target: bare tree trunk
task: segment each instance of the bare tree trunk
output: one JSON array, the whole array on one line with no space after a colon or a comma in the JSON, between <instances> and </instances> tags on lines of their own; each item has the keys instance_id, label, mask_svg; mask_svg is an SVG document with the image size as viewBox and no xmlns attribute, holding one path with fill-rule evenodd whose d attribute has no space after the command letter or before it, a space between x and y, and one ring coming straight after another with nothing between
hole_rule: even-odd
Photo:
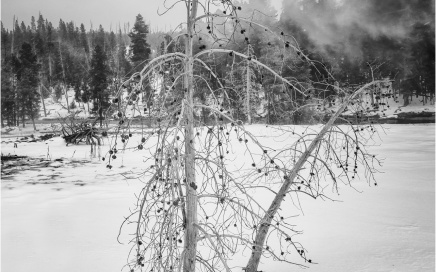
<instances>
[{"instance_id":1,"label":"bare tree trunk","mask_svg":"<svg viewBox=\"0 0 436 272\"><path fill-rule=\"evenodd\" d=\"M49 51L48 59L49 69L49 89L51 85L52 87L52 63L51 52Z\"/></svg>"},{"instance_id":2,"label":"bare tree trunk","mask_svg":"<svg viewBox=\"0 0 436 272\"><path fill-rule=\"evenodd\" d=\"M39 91L41 98L42 103L44 112L44 116L47 117L46 109L44 99L42 90L41 85L40 83L39 87Z\"/></svg>"},{"instance_id":3,"label":"bare tree trunk","mask_svg":"<svg viewBox=\"0 0 436 272\"><path fill-rule=\"evenodd\" d=\"M67 110L69 114L70 111L68 97L68 95L66 83L65 78L66 78L65 73L64 65L62 56L61 47L61 43L59 39L59 51L61 63L62 70L63 76L63 80L65 92L66 101L67 105Z\"/></svg>"},{"instance_id":4,"label":"bare tree trunk","mask_svg":"<svg viewBox=\"0 0 436 272\"><path fill-rule=\"evenodd\" d=\"M428 98L427 97L427 90L425 86L424 88L425 92L424 93L423 105L426 105L427 103Z\"/></svg>"},{"instance_id":5,"label":"bare tree trunk","mask_svg":"<svg viewBox=\"0 0 436 272\"><path fill-rule=\"evenodd\" d=\"M102 127L103 114L102 103L101 93L100 92L99 99L99 110L98 108L100 123L100 127Z\"/></svg>"},{"instance_id":6,"label":"bare tree trunk","mask_svg":"<svg viewBox=\"0 0 436 272\"><path fill-rule=\"evenodd\" d=\"M15 103L14 112L13 120L14 126L19 126L19 122L18 109L17 99L15 99Z\"/></svg>"},{"instance_id":7,"label":"bare tree trunk","mask_svg":"<svg viewBox=\"0 0 436 272\"><path fill-rule=\"evenodd\" d=\"M267 96L267 106L268 104L267 111L267 124L271 124L271 116L270 112L271 106L271 94L269 92L270 91L268 88L268 92L266 92L265 92Z\"/></svg>"},{"instance_id":8,"label":"bare tree trunk","mask_svg":"<svg viewBox=\"0 0 436 272\"><path fill-rule=\"evenodd\" d=\"M409 95L407 94L403 94L404 103L403 106L405 106L409 105L410 101L409 103Z\"/></svg>"},{"instance_id":9,"label":"bare tree trunk","mask_svg":"<svg viewBox=\"0 0 436 272\"><path fill-rule=\"evenodd\" d=\"M247 64L246 81L247 85L246 90L246 104L247 116L247 120L248 124L252 124L251 114L250 101L251 78L249 60L247 60ZM247 56L251 55L250 54L249 49L247 49Z\"/></svg>"},{"instance_id":10,"label":"bare tree trunk","mask_svg":"<svg viewBox=\"0 0 436 272\"><path fill-rule=\"evenodd\" d=\"M19 112L17 88L16 84L15 75L14 76L13 82L14 94L14 110L13 108L14 114L14 124L15 126L19 126Z\"/></svg>"},{"instance_id":11,"label":"bare tree trunk","mask_svg":"<svg viewBox=\"0 0 436 272\"><path fill-rule=\"evenodd\" d=\"M197 223L197 206L198 198L196 190L195 163L194 159L195 155L194 136L193 95L193 37L194 20L196 16L198 4L198 0L193 0L188 2L187 27L188 31L186 41L186 52L187 60L185 64L185 69L186 73L185 78L185 86L187 90L185 106L185 119L186 125L185 130L185 148L186 154L185 165L186 187L186 211L185 234L185 245L183 259L183 272L195 272L196 261L197 241L198 230L195 225Z\"/></svg>"},{"instance_id":12,"label":"bare tree trunk","mask_svg":"<svg viewBox=\"0 0 436 272\"><path fill-rule=\"evenodd\" d=\"M68 114L70 111L70 106L68 98L68 89L65 82L64 83L63 87L64 86L65 95L67 107Z\"/></svg>"},{"instance_id":13,"label":"bare tree trunk","mask_svg":"<svg viewBox=\"0 0 436 272\"><path fill-rule=\"evenodd\" d=\"M31 118L34 130L34 131L38 131L37 130L35 122L33 115Z\"/></svg>"}]
</instances>

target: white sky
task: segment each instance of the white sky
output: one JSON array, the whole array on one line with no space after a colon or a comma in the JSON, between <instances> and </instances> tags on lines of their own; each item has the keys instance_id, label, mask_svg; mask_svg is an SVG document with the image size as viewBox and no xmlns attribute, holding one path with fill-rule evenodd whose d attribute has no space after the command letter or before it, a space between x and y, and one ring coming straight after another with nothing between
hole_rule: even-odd
<instances>
[{"instance_id":1,"label":"white sky","mask_svg":"<svg viewBox=\"0 0 436 272\"><path fill-rule=\"evenodd\" d=\"M161 16L157 15L157 10L164 11L164 0L1 0L1 20L5 28L12 29L13 15L17 17L20 24L22 20L28 26L32 15L37 21L40 12L43 17L52 23L54 27L58 27L59 18L67 22L74 21L78 27L82 22L89 31L92 22L93 28L96 29L101 24L106 31L115 30L120 25L123 30L123 23L128 23L132 26L136 16L139 12L143 16L146 22L150 24L152 32L157 29L162 30L169 30L173 29L181 22L185 21L184 4L177 4L174 9ZM282 0L271 0L272 5L278 10L280 9ZM176 1L170 0L169 3L173 3Z\"/></svg>"}]
</instances>

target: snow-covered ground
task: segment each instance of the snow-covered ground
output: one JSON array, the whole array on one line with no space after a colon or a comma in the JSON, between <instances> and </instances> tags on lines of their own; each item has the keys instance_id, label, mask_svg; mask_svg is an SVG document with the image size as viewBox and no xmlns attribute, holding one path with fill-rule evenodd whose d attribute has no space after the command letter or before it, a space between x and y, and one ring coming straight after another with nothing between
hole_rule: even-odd
<instances>
[{"instance_id":1,"label":"snow-covered ground","mask_svg":"<svg viewBox=\"0 0 436 272\"><path fill-rule=\"evenodd\" d=\"M70 106L70 112L68 112L67 105L67 101L64 93L59 100L55 101L52 95L44 100L46 111L47 117L45 115L42 103L40 106L40 120L54 120L75 114L76 118L87 118L91 116L90 112L93 108L93 102L86 103L75 101L75 93L74 89L69 89L67 93L68 97L68 101ZM128 117L133 117L138 115L138 111L134 110L134 106L127 106L126 115ZM138 101L138 106L143 106L141 98ZM128 96L127 92L124 92L122 97L125 98ZM75 108L71 108L72 102L75 106Z\"/></svg>"},{"instance_id":2,"label":"snow-covered ground","mask_svg":"<svg viewBox=\"0 0 436 272\"><path fill-rule=\"evenodd\" d=\"M424 98L421 96L413 96L409 98L409 104L404 107L404 99L402 95L398 95L395 97L384 97L377 102L381 103L379 111L372 111L367 114L372 115L378 115L382 118L397 118L399 113L423 113L421 112L431 113L435 112L435 103L429 99L427 103L423 104ZM73 115L77 118L88 118L92 116L88 110L92 111L93 106L91 102L87 104L81 102L75 101L73 89L68 89L68 99L70 106L73 101L77 108L72 109L68 112L65 94L57 101L51 96L44 100L46 109L47 116L45 116L42 104L40 107L40 116L39 120L49 120L56 121L62 118ZM27 136L31 134L39 134L34 132L29 120L25 128L20 127L6 127L1 129L2 137L15 136ZM361 96L361 104L355 104L343 113L345 115L354 115L356 110L365 109L372 109L371 104L370 95L366 93ZM141 110L143 106L142 99L138 99L138 105L128 105L125 110L125 115L131 118L142 114ZM325 113L331 113L337 110L341 102L341 98L337 98L331 107L326 106ZM39 132L49 132L57 128L48 123L43 126L39 126ZM127 97L126 91L123 95L123 99ZM388 89L382 92L387 93ZM262 111L260 107L258 110Z\"/></svg>"},{"instance_id":3,"label":"snow-covered ground","mask_svg":"<svg viewBox=\"0 0 436 272\"><path fill-rule=\"evenodd\" d=\"M405 112L413 112L417 113L426 112L435 112L435 106L434 101L427 100L429 101L427 103L423 103L424 100L422 96L415 96L409 97L409 104L404 107L404 99L402 95L396 95L396 97L384 97L377 101L376 102L382 103L379 111L373 111L372 114L379 114L380 117L385 118L396 118L398 113ZM47 113L47 117L43 117L44 113L42 106L40 112L41 119L55 119L69 115L66 105L67 105L65 95L63 95L56 103L51 96L45 100L46 109ZM76 116L82 118L90 117L88 110L88 105L78 102L74 100L74 90L70 89L68 92L68 100L70 104L74 101L76 108L71 110L71 112L77 112ZM371 102L370 95L367 93L362 95L360 107L371 109ZM132 106L127 106L126 113L125 111L127 117L133 117L138 115L140 113ZM330 108L327 108L327 112L336 110L342 100L338 98L334 102L334 106ZM141 98L137 101L139 107L143 106ZM344 114L354 114L354 111L345 111ZM389 89L384 89L382 93L388 93ZM123 93L123 98L127 97L127 93ZM92 110L92 103L88 103L91 110ZM357 108L355 107L350 107L350 109ZM262 111L260 107L258 110Z\"/></svg>"},{"instance_id":4,"label":"snow-covered ground","mask_svg":"<svg viewBox=\"0 0 436 272\"><path fill-rule=\"evenodd\" d=\"M1 146L3 155L24 155L40 158L21 165L7 176L2 175L1 228L1 271L120 271L126 261L131 246L118 244L117 237L120 225L134 203L142 184L136 179L127 179L142 169L143 154L136 151L119 152L113 168L108 170L98 156L105 155L109 148L107 143L91 153L90 146L72 145L66 147L62 139L58 137L44 142L28 143L22 142L14 149L13 138L4 140ZM385 158L381 173L377 174L378 186L369 186L364 182L355 182L354 186L360 193L350 187L343 187L338 195L332 195L338 202L300 198L303 211L299 211L290 203L282 208L300 216L293 221L304 234L298 236L298 241L302 243L315 263L307 271L435 271L435 124L421 124L416 125L383 125L386 132L370 151ZM265 259L258 270L269 271L302 271L297 267ZM250 253L245 252L244 257L233 260L231 265L239 265L232 271L241 271L240 267L246 264ZM248 127L252 132L269 130L261 125L255 125ZM128 242L127 231L123 231L121 242ZM271 146L283 143L270 141ZM134 137L131 142L140 141Z\"/></svg>"},{"instance_id":5,"label":"snow-covered ground","mask_svg":"<svg viewBox=\"0 0 436 272\"><path fill-rule=\"evenodd\" d=\"M428 99L427 103L424 103L425 99L421 96L409 96L409 104L406 106L404 106L405 102L403 95L390 96L382 97L378 100L374 99L374 103L379 104L379 109L375 111L371 105L371 95L368 93L363 93L360 99L361 103L350 106L348 110L344 111L343 115L354 115L358 111L362 109L368 110L367 115L379 115L380 118L397 118L400 113L435 113L435 107L434 100ZM342 100L338 98L335 104L332 108L328 108L328 110L336 110L339 106ZM381 93L388 94L389 89L384 89Z\"/></svg>"}]
</instances>

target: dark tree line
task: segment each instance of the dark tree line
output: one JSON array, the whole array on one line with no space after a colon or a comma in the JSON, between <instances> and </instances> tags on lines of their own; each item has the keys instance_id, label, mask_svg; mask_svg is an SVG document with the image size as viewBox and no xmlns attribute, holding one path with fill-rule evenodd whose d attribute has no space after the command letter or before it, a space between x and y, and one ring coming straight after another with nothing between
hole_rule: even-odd
<instances>
[{"instance_id":1,"label":"dark tree line","mask_svg":"<svg viewBox=\"0 0 436 272\"><path fill-rule=\"evenodd\" d=\"M134 28L128 33L119 29L117 33L105 31L101 25L96 29L86 30L84 25L77 26L74 22L65 22L61 19L57 28L40 14L38 20L32 17L30 26L26 26L23 21L20 25L16 19L12 30L8 30L1 26L2 82L1 88L2 118L2 125L24 125L26 120L38 118L40 104L43 99L53 95L55 100L60 99L63 95L67 100L67 109L77 106L69 100L66 91L72 87L75 91L75 101L89 106L88 101L93 103L92 111L102 119L104 110L108 108L110 95L114 93L123 78L132 74L139 62L147 61L151 52L150 48L147 42L148 28L145 24L141 15L137 16Z\"/></svg>"},{"instance_id":2,"label":"dark tree line","mask_svg":"<svg viewBox=\"0 0 436 272\"><path fill-rule=\"evenodd\" d=\"M278 20L269 0L251 0L247 2L235 2L241 9L239 13L241 17L254 19L270 29L278 29L281 37L287 41L284 46L278 37L272 38L259 27L237 25L231 42L220 38L220 32L230 23L218 16L212 20L201 20L196 23L197 37L194 41L194 54L209 48L218 48L222 46L245 53L279 71L281 76L296 84L292 90L289 85L278 83L275 77L243 60L238 69L233 71L230 77L227 72L235 57L230 54L224 58L210 58L205 61L208 66L213 68L217 77L226 79L222 83L210 76L204 87L216 89L220 83L233 90L222 102L232 108L239 119L249 121L261 119L269 123L283 123L318 122L323 118L320 110L328 108L339 94L335 85L352 90L368 80L390 78L394 93L403 95L406 103L413 94L423 96L425 102L434 98L435 87L434 52L434 20L426 23L421 20L410 20L429 13L431 1L418 2L396 1L391 5L371 1L367 12L371 13L377 26L407 25L405 34L399 37L383 32L375 35L361 25L351 24L345 27L332 24L331 28L338 33L346 30L344 37L333 37L333 42L320 43L306 31L303 18L309 19L314 18L328 18L351 9L359 3L349 0L338 6L331 0L283 1L283 9ZM2 29L2 118L8 125L18 125L26 116L31 119L19 97L17 72L22 45L27 42L31 47L31 52L36 56L38 80L36 85L28 89L36 88L38 94L31 96L37 107L41 97L45 98L52 94L59 100L69 87L75 89L75 101L88 105L92 102L94 111L101 119L109 104L109 98L121 87L130 90L130 86L120 86L123 78L141 70L150 58L152 53L151 43L158 54L184 51L184 37L178 33L151 33L139 14L131 31L105 31L100 25L98 29L86 30L83 24L77 26L72 22L60 21L57 28L40 15L38 19L32 18L30 27L16 21L12 30ZM162 89L173 81L169 65L157 76L163 79ZM151 84L144 84L147 109L151 106L155 90L151 90ZM315 104L322 99L323 103L315 109L300 107L306 104ZM205 102L208 98L204 92L194 94L198 100ZM210 114L209 109L201 108L201 118L206 119ZM303 96L298 90L312 90L309 96ZM295 54L285 53L290 47L297 48ZM245 79L238 82L231 79L240 76ZM216 15L223 14L224 10L217 10ZM399 14L396 10L408 10ZM310 65L304 56L311 59Z\"/></svg>"},{"instance_id":3,"label":"dark tree line","mask_svg":"<svg viewBox=\"0 0 436 272\"><path fill-rule=\"evenodd\" d=\"M430 12L415 2L399 1L394 5L379 4L374 1L367 12L371 14L380 29L398 24L404 25L404 33L400 36L392 35L387 31L375 34L361 25L355 24L344 26L333 25L331 35L341 33L341 26L346 33L342 36L331 37L329 42L321 43L308 33L302 18L332 18L338 13L345 13L359 4L354 1L345 1L343 5L336 5L335 1L323 0L283 1L283 9L278 20L275 16L277 13L268 0L251 0L247 2L233 2L242 9L238 13L241 17L259 19L259 23L271 29L279 29L280 36L288 41L284 46L276 39L271 38L268 32L253 26L236 28L229 42L219 36L226 26L229 30L229 22L218 16L226 13L222 10L215 11L217 17L208 21L204 20L196 22L194 45L194 53L223 46L236 51L248 53L255 59L267 64L291 82L299 83L293 89L285 84L278 83L275 77L259 69L255 69L245 60L245 67L234 71L234 77L245 75L243 82L235 82L228 78L224 87L234 90L228 93L229 97L222 99L222 103L232 108L238 119L249 121L253 117L269 123L304 123L321 121L327 109L331 107L337 97L344 97L337 87L347 89L351 92L358 86L369 80L391 79L394 95L403 95L406 104L411 94L424 96L424 104L434 97L434 20L426 24L419 20L423 12ZM184 52L184 37L178 33L162 37L159 53ZM206 59L206 64L213 69L218 78L223 78L233 61L233 57L230 53L227 57ZM204 88L216 89L219 83L211 76L204 84ZM162 76L167 85L171 85L171 72L169 68ZM208 98L201 92L193 95L204 103ZM315 104L319 101L324 102L315 108L311 107L301 108L302 105ZM293 46L298 48L296 55L285 52ZM201 109L202 119L210 115L208 109ZM311 90L310 95L304 96L297 90ZM408 13L397 15L396 10L408 10ZM376 112L378 107L377 103L373 103L370 108ZM263 116L259 115L259 107L265 109ZM371 94L376 98L377 86ZM310 65L304 56L308 56L311 61ZM294 9L295 13L290 13L288 9ZM247 88L248 77L251 88ZM247 104L247 96L251 102Z\"/></svg>"},{"instance_id":4,"label":"dark tree line","mask_svg":"<svg viewBox=\"0 0 436 272\"><path fill-rule=\"evenodd\" d=\"M304 97L298 90L304 90L311 86L310 67L304 58L289 54L289 43L284 47L279 38L273 36L266 30L243 23L237 23L232 35L225 38L221 37L223 32L233 27L231 21L219 17L229 11L217 10L213 19L196 22L193 51L194 55L211 48L224 48L249 55L250 59L241 59L232 53L219 58L212 56L204 60L205 65L212 68L214 76L204 69L203 65L194 65L194 71L208 80L198 83L204 91L194 93L194 99L207 105L209 100L214 100L206 90L212 89L216 90L213 96L219 99L221 105L211 105L209 106L231 108L236 119L247 121L249 123L260 120L270 123L289 123L310 122L314 117L313 112L301 110L300 106L310 102L313 97ZM253 18L269 29L277 29L280 23L274 16L276 12L267 0L252 0L248 2L233 1L234 5L241 8L237 11L241 18ZM160 48L160 54L179 52L184 52L185 36L174 33L163 37ZM278 81L276 77L265 70L251 63L251 59L260 61L266 64L296 86L297 90L282 82ZM163 87L171 85L174 79L172 70L181 68L170 63L161 73L164 82ZM201 108L197 116L204 123L213 122L213 116L210 109ZM169 105L182 94L175 93L168 101ZM183 89L180 85L174 89ZM234 65L237 61L238 65Z\"/></svg>"},{"instance_id":5,"label":"dark tree line","mask_svg":"<svg viewBox=\"0 0 436 272\"><path fill-rule=\"evenodd\" d=\"M392 86L395 92L403 95L406 99L413 94L424 96L424 104L429 98L433 100L435 92L435 68L434 1L429 0L421 1L379 1L373 0L362 2L353 0L345 1L340 5L330 0L304 0L302 1L283 1L283 12L280 18L279 25L287 32L291 32L299 42L299 46L313 59L321 60L326 67L341 85L358 85L372 77L376 79L388 78L393 81ZM360 9L362 23L351 20L349 25L340 25L348 19L337 22L332 19L341 14L348 14L357 7L364 7ZM310 35L310 31L318 27L320 22L329 26L324 29L330 33L329 41L317 41L316 35ZM296 11L291 14L290 10Z\"/></svg>"}]
</instances>

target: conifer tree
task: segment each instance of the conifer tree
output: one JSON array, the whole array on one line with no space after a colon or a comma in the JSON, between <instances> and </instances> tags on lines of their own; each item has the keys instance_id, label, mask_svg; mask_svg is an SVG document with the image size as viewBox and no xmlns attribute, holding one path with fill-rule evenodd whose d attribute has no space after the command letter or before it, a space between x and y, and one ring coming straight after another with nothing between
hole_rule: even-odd
<instances>
[{"instance_id":1,"label":"conifer tree","mask_svg":"<svg viewBox=\"0 0 436 272\"><path fill-rule=\"evenodd\" d=\"M5 62L5 61L10 55L10 43L11 35L4 27L2 21L1 23L1 49L2 63L2 67L4 66Z\"/></svg>"},{"instance_id":2,"label":"conifer tree","mask_svg":"<svg viewBox=\"0 0 436 272\"><path fill-rule=\"evenodd\" d=\"M80 27L80 41L83 48L86 54L90 53L89 52L88 42L85 28L83 22Z\"/></svg>"},{"instance_id":3,"label":"conifer tree","mask_svg":"<svg viewBox=\"0 0 436 272\"><path fill-rule=\"evenodd\" d=\"M8 65L4 62L2 62L1 73L1 113L2 127L5 125L4 120L8 126L12 126L16 123L14 121L15 105L15 101L14 96L15 96L13 84L13 76Z\"/></svg>"},{"instance_id":4,"label":"conifer tree","mask_svg":"<svg viewBox=\"0 0 436 272\"><path fill-rule=\"evenodd\" d=\"M12 49L13 53L17 53L23 41L23 35L19 25L18 20L15 20L15 22L13 30L13 47Z\"/></svg>"},{"instance_id":5,"label":"conifer tree","mask_svg":"<svg viewBox=\"0 0 436 272\"><path fill-rule=\"evenodd\" d=\"M135 67L140 64L146 62L150 57L150 52L151 54L150 46L147 42L147 35L149 32L149 28L145 23L141 14L136 15L136 20L132 30L129 34L131 41L131 57L130 59Z\"/></svg>"},{"instance_id":6,"label":"conifer tree","mask_svg":"<svg viewBox=\"0 0 436 272\"><path fill-rule=\"evenodd\" d=\"M94 34L96 34L93 42L94 42L95 45L99 45L102 49L104 51L106 51L105 33L104 29L101 24L100 26L99 24L99 28L98 31Z\"/></svg>"},{"instance_id":7,"label":"conifer tree","mask_svg":"<svg viewBox=\"0 0 436 272\"><path fill-rule=\"evenodd\" d=\"M103 112L109 105L108 81L109 69L106 63L106 56L102 48L97 44L94 49L94 50L91 62L91 68L89 74L89 83L91 94L94 104L93 110L99 114L100 124L102 126Z\"/></svg>"},{"instance_id":8,"label":"conifer tree","mask_svg":"<svg viewBox=\"0 0 436 272\"><path fill-rule=\"evenodd\" d=\"M27 116L33 121L34 129L36 130L34 119L38 117L39 111L39 105L40 99L39 94L37 90L39 81L38 79L39 65L37 62L37 57L32 51L32 46L28 43L24 42L19 53L18 63L16 65L16 73L18 81L17 84L17 94L20 102L20 113L22 120L23 128L25 125L25 117Z\"/></svg>"},{"instance_id":9,"label":"conifer tree","mask_svg":"<svg viewBox=\"0 0 436 272\"><path fill-rule=\"evenodd\" d=\"M42 15L43 14L39 14L39 17L37 23L37 28L38 32L40 32L42 36L45 36L46 32L45 20L44 19Z\"/></svg>"},{"instance_id":10,"label":"conifer tree","mask_svg":"<svg viewBox=\"0 0 436 272\"><path fill-rule=\"evenodd\" d=\"M134 72L140 71L142 65L148 63L150 58L151 51L150 46L147 42L147 36L149 33L149 27L145 23L141 14L138 14L132 31L127 35L131 38L130 51L130 60L132 63ZM146 97L151 97L152 94L150 84L145 84L143 87L144 93ZM151 81L147 78L146 83ZM149 105L146 106L149 108Z\"/></svg>"},{"instance_id":11,"label":"conifer tree","mask_svg":"<svg viewBox=\"0 0 436 272\"><path fill-rule=\"evenodd\" d=\"M67 28L65 23L61 18L59 22L59 28L58 26L59 30L58 29L59 33L59 36L61 40L65 41L67 38Z\"/></svg>"},{"instance_id":12,"label":"conifer tree","mask_svg":"<svg viewBox=\"0 0 436 272\"><path fill-rule=\"evenodd\" d=\"M32 33L35 33L36 31L36 23L35 18L33 15L31 18L31 29Z\"/></svg>"},{"instance_id":13,"label":"conifer tree","mask_svg":"<svg viewBox=\"0 0 436 272\"><path fill-rule=\"evenodd\" d=\"M23 42L27 42L31 40L30 39L31 36L27 29L27 28L23 21L22 21L20 25L20 30L21 28Z\"/></svg>"}]
</instances>

